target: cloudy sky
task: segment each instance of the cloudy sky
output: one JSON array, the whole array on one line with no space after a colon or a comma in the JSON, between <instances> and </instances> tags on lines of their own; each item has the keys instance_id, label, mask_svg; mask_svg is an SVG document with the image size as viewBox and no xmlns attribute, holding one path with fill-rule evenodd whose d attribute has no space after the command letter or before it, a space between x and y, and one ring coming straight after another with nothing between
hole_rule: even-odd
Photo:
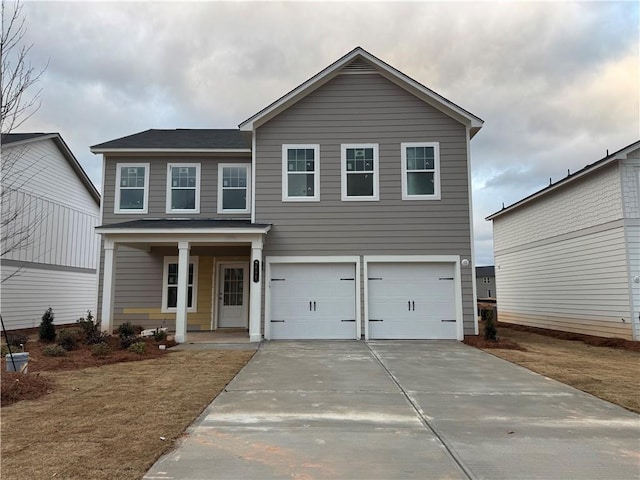
<instances>
[{"instance_id":1,"label":"cloudy sky","mask_svg":"<svg viewBox=\"0 0 640 480\"><path fill-rule=\"evenodd\" d=\"M151 128L232 128L358 45L486 121L484 127L472 141L474 221L477 265L493 263L491 225L484 217L517 200L574 171L640 138L639 103L640 25L638 2L380 2L256 2L105 2L26 2L23 9L28 30L24 41L34 44L29 57L35 68L49 64L38 86L42 89L42 107L20 131L59 131L98 187L101 182L101 158L90 153L88 146Z\"/></svg>"}]
</instances>

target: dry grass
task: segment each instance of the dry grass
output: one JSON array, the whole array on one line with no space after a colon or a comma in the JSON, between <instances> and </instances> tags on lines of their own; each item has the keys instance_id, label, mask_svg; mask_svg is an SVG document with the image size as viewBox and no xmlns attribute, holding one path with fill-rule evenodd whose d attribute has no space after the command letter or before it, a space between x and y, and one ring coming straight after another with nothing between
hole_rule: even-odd
<instances>
[{"instance_id":1,"label":"dry grass","mask_svg":"<svg viewBox=\"0 0 640 480\"><path fill-rule=\"evenodd\" d=\"M640 352L632 349L624 349L590 345L581 341L575 341L499 326L499 338L513 342L525 349L524 351L496 348L486 348L487 352L564 383L640 414Z\"/></svg>"},{"instance_id":2,"label":"dry grass","mask_svg":"<svg viewBox=\"0 0 640 480\"><path fill-rule=\"evenodd\" d=\"M162 357L130 363L119 363L77 370L44 372L39 375L55 382L55 391L36 400L19 402L2 408L1 478L14 479L56 478L65 479L139 479L159 456L171 449L186 428L217 395L253 355L253 351L212 350L208 351L178 351Z\"/></svg>"}]
</instances>

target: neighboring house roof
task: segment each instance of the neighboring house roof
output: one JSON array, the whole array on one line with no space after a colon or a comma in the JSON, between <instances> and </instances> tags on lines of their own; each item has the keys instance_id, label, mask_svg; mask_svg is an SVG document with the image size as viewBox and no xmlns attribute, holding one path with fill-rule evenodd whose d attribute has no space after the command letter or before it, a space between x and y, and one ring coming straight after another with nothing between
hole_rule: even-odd
<instances>
[{"instance_id":1,"label":"neighboring house roof","mask_svg":"<svg viewBox=\"0 0 640 480\"><path fill-rule=\"evenodd\" d=\"M59 133L3 133L0 138L0 142L3 147L8 146L12 147L27 144L32 142L51 139L68 162L89 193L95 201L97 205L100 205L100 195L93 183L88 176Z\"/></svg>"},{"instance_id":2,"label":"neighboring house roof","mask_svg":"<svg viewBox=\"0 0 640 480\"><path fill-rule=\"evenodd\" d=\"M476 277L495 277L495 266L478 266L480 267L476 267Z\"/></svg>"},{"instance_id":3,"label":"neighboring house roof","mask_svg":"<svg viewBox=\"0 0 640 480\"><path fill-rule=\"evenodd\" d=\"M145 131L92 146L91 153L107 153L111 151L130 151L143 150L147 152L180 151L201 152L223 151L228 152L251 152L251 133L241 132L236 129L150 129Z\"/></svg>"},{"instance_id":4,"label":"neighboring house roof","mask_svg":"<svg viewBox=\"0 0 640 480\"><path fill-rule=\"evenodd\" d=\"M640 148L640 140L626 146L615 152L593 163L586 166L580 170L522 199L486 217L485 220L492 220L501 215L514 210L539 198L580 178L593 173L605 166L611 163L619 160L626 159L628 154L636 149Z\"/></svg>"},{"instance_id":5,"label":"neighboring house roof","mask_svg":"<svg viewBox=\"0 0 640 480\"><path fill-rule=\"evenodd\" d=\"M356 48L339 59L309 79L239 125L240 129L244 131L251 131L275 116L331 80L346 68L352 71L363 71L370 70L371 66L381 75L420 99L471 128L470 134L471 138L482 128L483 120L467 111L374 56L360 47Z\"/></svg>"}]
</instances>

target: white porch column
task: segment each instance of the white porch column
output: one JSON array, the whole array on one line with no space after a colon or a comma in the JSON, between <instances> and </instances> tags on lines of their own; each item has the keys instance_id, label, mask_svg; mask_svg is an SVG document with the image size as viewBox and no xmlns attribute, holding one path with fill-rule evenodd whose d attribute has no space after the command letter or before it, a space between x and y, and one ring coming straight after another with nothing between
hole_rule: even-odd
<instances>
[{"instance_id":1,"label":"white porch column","mask_svg":"<svg viewBox=\"0 0 640 480\"><path fill-rule=\"evenodd\" d=\"M250 304L249 327L249 332L250 342L260 342L262 338L261 331L261 319L262 307L261 296L264 272L262 251L263 245L262 239L252 241L250 273ZM258 263L258 281L255 283L254 270L256 260Z\"/></svg>"},{"instance_id":2,"label":"white porch column","mask_svg":"<svg viewBox=\"0 0 640 480\"><path fill-rule=\"evenodd\" d=\"M105 238L104 243L104 256L103 279L102 297L101 320L101 330L110 333L113 327L112 317L113 313L113 303L115 279L115 257L117 246L112 239Z\"/></svg>"},{"instance_id":3,"label":"white porch column","mask_svg":"<svg viewBox=\"0 0 640 480\"><path fill-rule=\"evenodd\" d=\"M188 241L182 241L178 243L179 256L178 261L178 280L176 314L176 325L175 342L182 343L186 340L187 314L188 300L187 302L188 287L189 259L190 246Z\"/></svg>"}]
</instances>

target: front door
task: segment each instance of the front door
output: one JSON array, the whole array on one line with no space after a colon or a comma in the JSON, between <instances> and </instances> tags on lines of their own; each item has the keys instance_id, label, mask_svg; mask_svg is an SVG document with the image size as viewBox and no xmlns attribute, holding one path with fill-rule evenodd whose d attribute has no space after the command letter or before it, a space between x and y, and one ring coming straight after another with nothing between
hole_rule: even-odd
<instances>
[{"instance_id":1,"label":"front door","mask_svg":"<svg viewBox=\"0 0 640 480\"><path fill-rule=\"evenodd\" d=\"M220 264L218 280L218 303L219 307L218 328L248 328L248 291L249 287L248 276L248 265L239 263Z\"/></svg>"}]
</instances>

